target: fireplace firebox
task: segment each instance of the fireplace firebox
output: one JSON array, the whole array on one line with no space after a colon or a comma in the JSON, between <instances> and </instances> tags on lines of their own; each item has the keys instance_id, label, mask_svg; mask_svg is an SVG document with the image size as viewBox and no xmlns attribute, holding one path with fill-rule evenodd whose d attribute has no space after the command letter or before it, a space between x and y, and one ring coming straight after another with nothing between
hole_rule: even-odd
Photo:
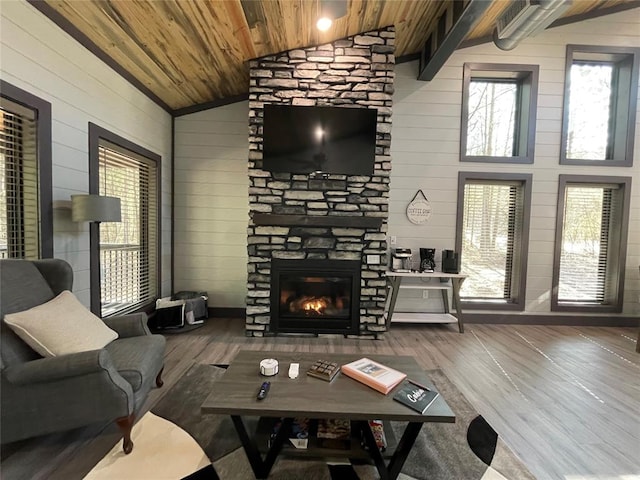
<instances>
[{"instance_id":1,"label":"fireplace firebox","mask_svg":"<svg viewBox=\"0 0 640 480\"><path fill-rule=\"evenodd\" d=\"M294 260L272 259L271 270L271 315L270 332L275 333L326 333L357 334L359 326L360 280L360 261L344 260Z\"/></svg>"}]
</instances>

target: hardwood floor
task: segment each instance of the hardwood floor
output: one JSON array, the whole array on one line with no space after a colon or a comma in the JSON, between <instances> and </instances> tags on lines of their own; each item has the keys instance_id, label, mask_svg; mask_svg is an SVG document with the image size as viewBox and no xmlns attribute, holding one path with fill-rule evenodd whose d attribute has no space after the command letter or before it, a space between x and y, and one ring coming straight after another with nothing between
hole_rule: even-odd
<instances>
[{"instance_id":1,"label":"hardwood floor","mask_svg":"<svg viewBox=\"0 0 640 480\"><path fill-rule=\"evenodd\" d=\"M629 328L526 326L516 325L467 325L464 334L459 334L455 325L395 325L381 340L345 339L341 336L323 337L286 337L250 338L244 336L244 322L238 319L212 319L202 328L182 334L167 335L165 387L151 392L146 408L151 408L194 363L229 363L240 348L269 352L286 351L413 355L425 369L441 368L445 373L539 479L612 479L627 480L640 477L640 354L635 352L637 331ZM113 426L103 429L94 427L34 439L2 447L2 479L81 478L119 438Z\"/></svg>"}]
</instances>

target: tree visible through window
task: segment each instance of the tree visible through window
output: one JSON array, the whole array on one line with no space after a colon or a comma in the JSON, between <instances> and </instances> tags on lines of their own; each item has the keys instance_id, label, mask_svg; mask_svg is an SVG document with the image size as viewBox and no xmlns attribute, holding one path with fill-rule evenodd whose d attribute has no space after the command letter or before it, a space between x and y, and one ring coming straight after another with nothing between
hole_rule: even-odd
<instances>
[{"instance_id":1,"label":"tree visible through window","mask_svg":"<svg viewBox=\"0 0 640 480\"><path fill-rule=\"evenodd\" d=\"M611 103L613 66L605 64L596 64L574 63L571 68L570 80L571 84L571 95L569 103L569 123L567 143L567 157L572 159L595 160L605 160L608 156L608 141L610 134Z\"/></svg>"},{"instance_id":2,"label":"tree visible through window","mask_svg":"<svg viewBox=\"0 0 640 480\"><path fill-rule=\"evenodd\" d=\"M562 140L560 160L560 164L583 165L632 166L636 111L636 97L638 90L638 74L640 59L640 49L627 47L575 45L568 45L566 56L566 73Z\"/></svg>"},{"instance_id":3,"label":"tree visible through window","mask_svg":"<svg viewBox=\"0 0 640 480\"><path fill-rule=\"evenodd\" d=\"M99 194L121 198L122 221L105 223L100 225L100 251L102 316L107 316L133 309L154 300L157 295L157 198L156 183L157 175L155 162L130 152L108 142L101 142L99 149Z\"/></svg>"},{"instance_id":4,"label":"tree visible through window","mask_svg":"<svg viewBox=\"0 0 640 480\"><path fill-rule=\"evenodd\" d=\"M556 267L553 284L558 286L554 291L553 306L584 308L594 307L617 308L621 298L621 268L624 263L624 253L626 242L626 218L625 210L627 179L613 182L581 177L573 179L569 176L561 176L559 211L560 228L556 256Z\"/></svg>"},{"instance_id":5,"label":"tree visible through window","mask_svg":"<svg viewBox=\"0 0 640 480\"><path fill-rule=\"evenodd\" d=\"M504 174L501 178L491 179L489 174L467 173L461 172L460 177L460 187L462 191L462 203L461 216L458 220L458 240L457 245L461 254L461 271L468 276L461 289L461 297L463 301L479 305L513 308L523 306L524 294L524 275L526 264L526 244L528 240L528 218L524 215L531 197L528 189L530 175L518 176Z\"/></svg>"},{"instance_id":6,"label":"tree visible through window","mask_svg":"<svg viewBox=\"0 0 640 480\"><path fill-rule=\"evenodd\" d=\"M535 130L538 65L486 64L465 64L463 72L463 86L461 136L461 161L516 163L533 163L533 154L535 142Z\"/></svg>"},{"instance_id":7,"label":"tree visible through window","mask_svg":"<svg viewBox=\"0 0 640 480\"><path fill-rule=\"evenodd\" d=\"M514 142L516 127L516 117L518 90L518 84L514 82L506 82L472 79L469 88L469 106L466 154L470 156L488 156L509 157L514 155Z\"/></svg>"}]
</instances>

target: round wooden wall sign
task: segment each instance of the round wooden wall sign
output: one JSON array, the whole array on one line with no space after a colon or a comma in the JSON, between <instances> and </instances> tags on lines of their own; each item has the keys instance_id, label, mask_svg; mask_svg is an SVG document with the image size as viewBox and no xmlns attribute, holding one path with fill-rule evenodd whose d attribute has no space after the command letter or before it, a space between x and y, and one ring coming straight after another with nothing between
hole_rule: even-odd
<instances>
[{"instance_id":1,"label":"round wooden wall sign","mask_svg":"<svg viewBox=\"0 0 640 480\"><path fill-rule=\"evenodd\" d=\"M408 205L406 211L407 218L414 224L423 224L428 221L432 213L432 209L429 201L420 189L416 194L413 199Z\"/></svg>"}]
</instances>

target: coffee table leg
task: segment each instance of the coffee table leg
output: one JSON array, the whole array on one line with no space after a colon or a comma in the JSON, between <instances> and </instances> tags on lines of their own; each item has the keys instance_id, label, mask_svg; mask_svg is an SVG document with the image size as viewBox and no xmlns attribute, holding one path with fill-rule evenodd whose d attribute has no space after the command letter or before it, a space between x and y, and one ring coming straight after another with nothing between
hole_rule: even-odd
<instances>
[{"instance_id":1,"label":"coffee table leg","mask_svg":"<svg viewBox=\"0 0 640 480\"><path fill-rule=\"evenodd\" d=\"M374 437L367 421L364 422L358 422L363 433L366 445L380 475L381 480L395 480L399 474L407 458L423 424L422 422L409 422L388 465L387 466L378 448Z\"/></svg>"},{"instance_id":2,"label":"coffee table leg","mask_svg":"<svg viewBox=\"0 0 640 480\"><path fill-rule=\"evenodd\" d=\"M256 479L265 479L267 478L274 463L283 446L287 433L291 427L293 418L286 418L284 419L278 432L272 442L269 450L264 460L262 458L255 441L247 432L241 417L232 415L231 417L248 459L255 475Z\"/></svg>"}]
</instances>

